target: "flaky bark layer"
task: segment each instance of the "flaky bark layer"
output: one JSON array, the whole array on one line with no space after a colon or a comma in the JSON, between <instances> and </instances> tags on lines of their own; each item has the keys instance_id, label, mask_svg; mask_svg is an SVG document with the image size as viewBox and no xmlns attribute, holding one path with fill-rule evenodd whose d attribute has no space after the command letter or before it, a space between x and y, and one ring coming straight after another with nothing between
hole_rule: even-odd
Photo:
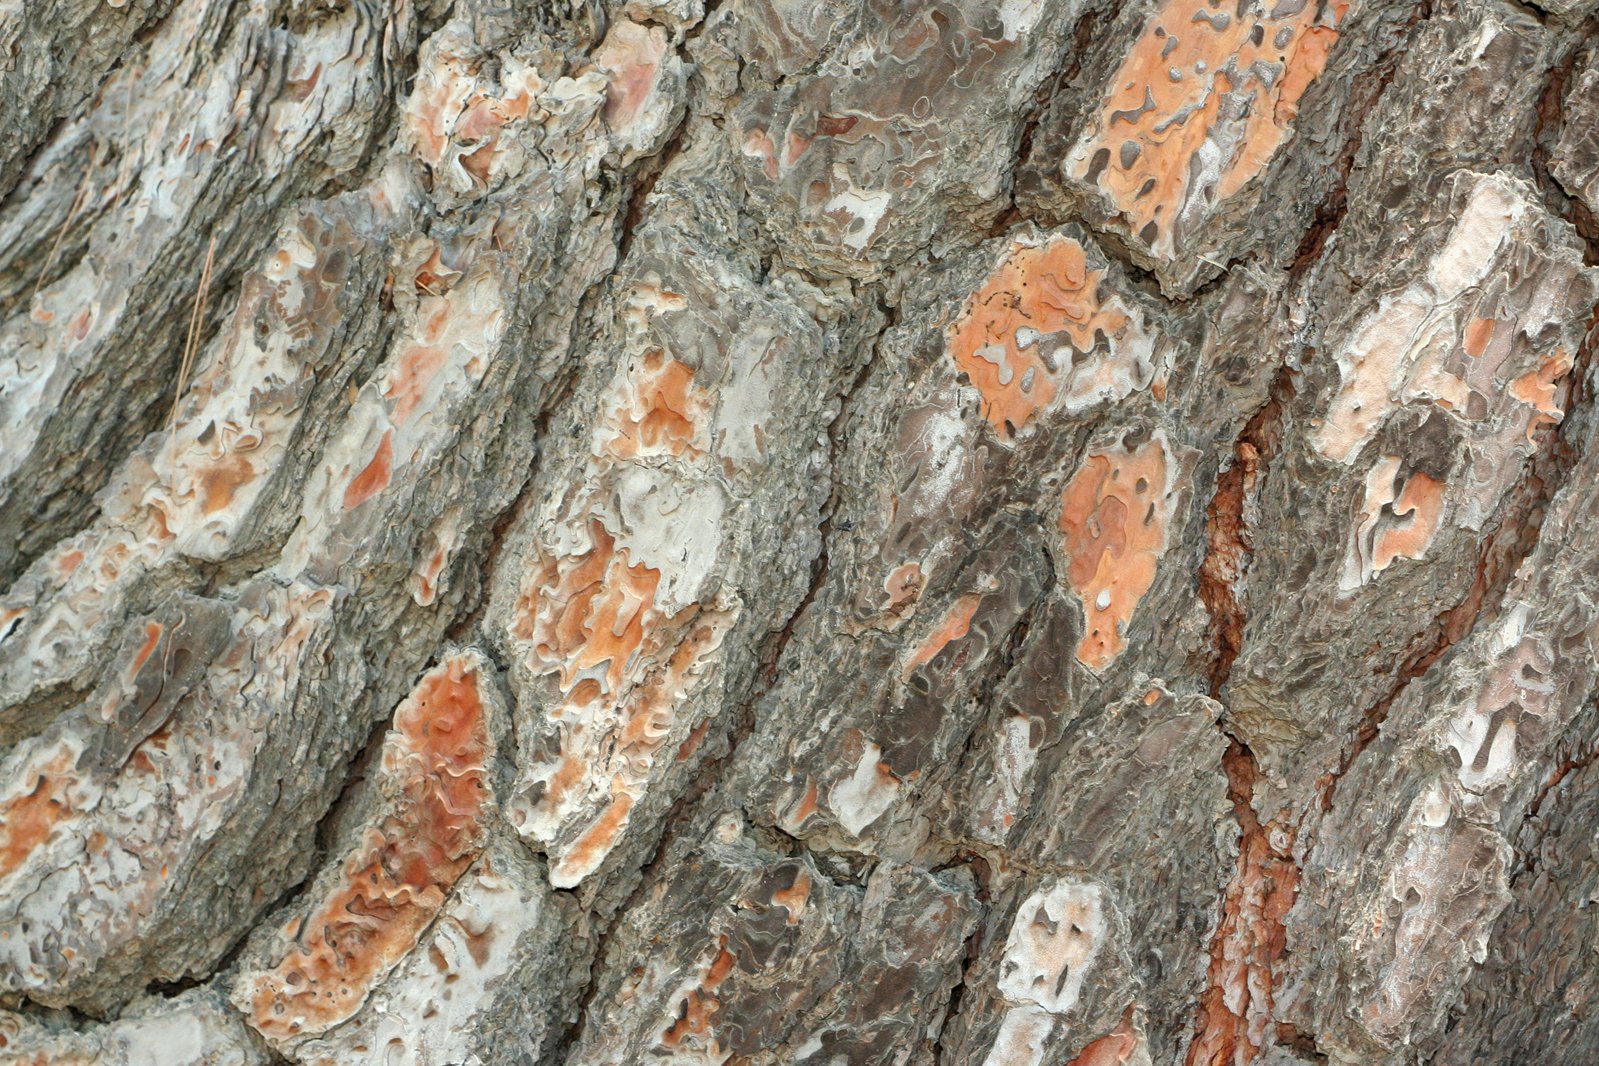
<instances>
[{"instance_id":1,"label":"flaky bark layer","mask_svg":"<svg viewBox=\"0 0 1599 1066\"><path fill-rule=\"evenodd\" d=\"M479 0L53 0L0 7L0 618L0 1063L919 1063L1047 1066L1589 1063L1599 1058L1593 832L1599 644L1599 334L1599 19L1590 0L1004 0L617 0L503 4Z\"/></svg>"}]
</instances>

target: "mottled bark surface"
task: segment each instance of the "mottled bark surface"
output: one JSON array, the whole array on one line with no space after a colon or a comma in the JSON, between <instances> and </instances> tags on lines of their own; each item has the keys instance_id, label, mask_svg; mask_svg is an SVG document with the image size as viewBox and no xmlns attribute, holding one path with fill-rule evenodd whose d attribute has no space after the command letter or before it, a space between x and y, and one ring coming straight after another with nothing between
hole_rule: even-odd
<instances>
[{"instance_id":1,"label":"mottled bark surface","mask_svg":"<svg viewBox=\"0 0 1599 1066\"><path fill-rule=\"evenodd\" d=\"M0 0L0 1064L721 1063L1265 1066L1599 1062L1599 430L1599 17L1591 0L392 0Z\"/></svg>"}]
</instances>

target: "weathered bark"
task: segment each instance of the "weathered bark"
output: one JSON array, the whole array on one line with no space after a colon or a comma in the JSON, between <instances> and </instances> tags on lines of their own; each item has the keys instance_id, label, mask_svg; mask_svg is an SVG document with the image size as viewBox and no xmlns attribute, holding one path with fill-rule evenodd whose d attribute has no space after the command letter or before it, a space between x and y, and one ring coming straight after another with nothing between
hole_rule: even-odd
<instances>
[{"instance_id":1,"label":"weathered bark","mask_svg":"<svg viewBox=\"0 0 1599 1066\"><path fill-rule=\"evenodd\" d=\"M1598 925L1599 583L1599 18L1592 0L930 0L423 0L53 0L0 7L0 1063L983 1063L1039 1066L1590 1063L1599 1059Z\"/></svg>"}]
</instances>

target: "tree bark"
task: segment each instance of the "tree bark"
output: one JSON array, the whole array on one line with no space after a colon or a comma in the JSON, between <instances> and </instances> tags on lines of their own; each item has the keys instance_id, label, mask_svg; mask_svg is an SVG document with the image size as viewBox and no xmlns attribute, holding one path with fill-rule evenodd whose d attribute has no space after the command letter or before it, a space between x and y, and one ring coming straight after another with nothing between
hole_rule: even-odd
<instances>
[{"instance_id":1,"label":"tree bark","mask_svg":"<svg viewBox=\"0 0 1599 1066\"><path fill-rule=\"evenodd\" d=\"M0 1063L862 1063L1245 1066L1588 1063L1598 1060L1599 736L1599 20L1593 0L548 0L48 0L0 5Z\"/></svg>"}]
</instances>

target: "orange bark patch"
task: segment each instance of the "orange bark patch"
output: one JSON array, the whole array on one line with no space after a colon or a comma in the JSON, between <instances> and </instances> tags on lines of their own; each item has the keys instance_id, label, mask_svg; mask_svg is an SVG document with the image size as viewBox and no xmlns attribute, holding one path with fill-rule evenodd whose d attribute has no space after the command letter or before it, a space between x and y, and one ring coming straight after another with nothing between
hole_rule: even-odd
<instances>
[{"instance_id":1,"label":"orange bark patch","mask_svg":"<svg viewBox=\"0 0 1599 1066\"><path fill-rule=\"evenodd\" d=\"M68 329L69 335L75 340L80 342L86 338L89 332L94 316L92 310L84 309L69 324Z\"/></svg>"},{"instance_id":2,"label":"orange bark patch","mask_svg":"<svg viewBox=\"0 0 1599 1066\"><path fill-rule=\"evenodd\" d=\"M421 403L426 390L446 361L447 350L441 345L408 345L401 355L394 373L384 393L385 397L395 401L391 416L395 425L404 425Z\"/></svg>"},{"instance_id":3,"label":"orange bark patch","mask_svg":"<svg viewBox=\"0 0 1599 1066\"><path fill-rule=\"evenodd\" d=\"M480 94L475 96L457 122L454 133L457 141L467 144L488 142L474 152L463 154L461 160L464 166L468 158L486 150L491 155L498 131L505 124L507 119L502 102L496 98ZM485 174L487 160L485 156Z\"/></svg>"},{"instance_id":4,"label":"orange bark patch","mask_svg":"<svg viewBox=\"0 0 1599 1066\"><path fill-rule=\"evenodd\" d=\"M1097 672L1109 665L1125 647L1124 632L1140 599L1153 584L1158 563L1165 550L1172 504L1168 456L1159 438L1153 438L1135 449L1090 455L1065 490L1059 525L1064 537L1068 582L1084 604L1087 630L1077 650L1077 659Z\"/></svg>"},{"instance_id":5,"label":"orange bark patch","mask_svg":"<svg viewBox=\"0 0 1599 1066\"><path fill-rule=\"evenodd\" d=\"M8 635L17 622L28 614L28 609L19 607L0 610L0 640Z\"/></svg>"},{"instance_id":6,"label":"orange bark patch","mask_svg":"<svg viewBox=\"0 0 1599 1066\"><path fill-rule=\"evenodd\" d=\"M888 612L896 614L919 596L924 578L921 566L916 563L906 563L892 571L883 586L889 597Z\"/></svg>"},{"instance_id":7,"label":"orange bark patch","mask_svg":"<svg viewBox=\"0 0 1599 1066\"><path fill-rule=\"evenodd\" d=\"M553 806L559 806L571 790L585 780L589 768L581 760L568 756L563 756L554 775L548 781L543 801Z\"/></svg>"},{"instance_id":8,"label":"orange bark patch","mask_svg":"<svg viewBox=\"0 0 1599 1066\"><path fill-rule=\"evenodd\" d=\"M155 622L147 622L146 627L146 640L134 657L128 672L128 678L135 677L149 659L154 652L164 631L164 627L160 624Z\"/></svg>"},{"instance_id":9,"label":"orange bark patch","mask_svg":"<svg viewBox=\"0 0 1599 1066\"><path fill-rule=\"evenodd\" d=\"M620 743L618 754L625 759L631 756L646 758L654 754L669 730L677 700L692 683L690 678L700 667L701 662L718 647L728 624L727 616L715 613L697 621L692 630L675 646L664 670L653 671L645 681L634 689L624 709L623 724L617 735Z\"/></svg>"},{"instance_id":10,"label":"orange bark patch","mask_svg":"<svg viewBox=\"0 0 1599 1066\"><path fill-rule=\"evenodd\" d=\"M1104 348L1130 324L1126 313L1101 301L1099 292L1103 271L1089 269L1083 246L1067 237L1055 237L1038 246L1015 242L1005 260L973 296L953 328L948 347L955 364L982 396L984 416L1001 436L1009 440L1056 397L1061 363L1069 369L1081 355ZM1067 348L1046 359L1045 343L1064 342Z\"/></svg>"},{"instance_id":11,"label":"orange bark patch","mask_svg":"<svg viewBox=\"0 0 1599 1066\"><path fill-rule=\"evenodd\" d=\"M422 606L431 606L436 594L436 581L449 557L445 547L440 546L430 555L416 571L417 585L416 602Z\"/></svg>"},{"instance_id":12,"label":"orange bark patch","mask_svg":"<svg viewBox=\"0 0 1599 1066\"><path fill-rule=\"evenodd\" d=\"M415 143L419 157L427 164L437 166L441 163L450 144L450 135L455 119L459 114L471 85L467 78L458 76L453 64L447 59L435 76L422 81L406 107L406 125Z\"/></svg>"},{"instance_id":13,"label":"orange bark patch","mask_svg":"<svg viewBox=\"0 0 1599 1066\"><path fill-rule=\"evenodd\" d=\"M1436 532L1442 512L1445 484L1424 473L1415 471L1408 479L1393 509L1395 516L1404 520L1402 524L1391 526L1380 533L1374 541L1373 563L1376 570L1385 569L1396 557L1420 558Z\"/></svg>"},{"instance_id":14,"label":"orange bark patch","mask_svg":"<svg viewBox=\"0 0 1599 1066\"><path fill-rule=\"evenodd\" d=\"M938 625L916 650L906 665L904 676L909 676L914 670L932 660L951 643L964 637L969 631L971 622L981 602L980 594L972 592L963 595L952 605Z\"/></svg>"},{"instance_id":15,"label":"orange bark patch","mask_svg":"<svg viewBox=\"0 0 1599 1066\"><path fill-rule=\"evenodd\" d=\"M606 673L607 690L619 692L625 668L645 642L647 624L653 624L655 595L661 572L645 565L630 563L628 550L616 548L615 540L598 520L589 521L591 548L579 556L544 558L516 607L514 636L532 642L532 654L541 665L560 668L562 690L571 692L580 674L601 663L609 663Z\"/></svg>"},{"instance_id":16,"label":"orange bark patch","mask_svg":"<svg viewBox=\"0 0 1599 1066\"><path fill-rule=\"evenodd\" d=\"M757 128L751 130L746 134L743 146L744 155L761 161L763 174L770 180L776 181L779 175L776 144L765 130Z\"/></svg>"},{"instance_id":17,"label":"orange bark patch","mask_svg":"<svg viewBox=\"0 0 1599 1066\"><path fill-rule=\"evenodd\" d=\"M1109 81L1110 91L1070 158L1070 175L1105 190L1129 229L1156 255L1170 260L1178 253L1172 226L1178 217L1193 214L1190 204L1200 197L1202 213L1234 194L1263 171L1289 135L1302 95L1324 69L1347 3L1333 2L1324 9L1333 26L1316 23L1322 4L1277 4L1256 0L1231 6L1198 0L1166 0ZM1199 154L1207 148L1222 155L1212 162Z\"/></svg>"},{"instance_id":18,"label":"orange bark patch","mask_svg":"<svg viewBox=\"0 0 1599 1066\"><path fill-rule=\"evenodd\" d=\"M1386 455L1378 461L1365 479L1365 493L1357 518L1340 586L1345 593L1359 588L1399 558L1421 559L1439 528L1444 508L1446 483L1423 472L1413 471L1401 478L1401 459Z\"/></svg>"},{"instance_id":19,"label":"orange bark patch","mask_svg":"<svg viewBox=\"0 0 1599 1066\"><path fill-rule=\"evenodd\" d=\"M1572 357L1563 349L1557 349L1553 354L1543 359L1537 369L1514 379L1509 386L1512 396L1536 410L1528 426L1526 438L1530 441L1540 426L1557 424L1564 418L1559 383L1573 367Z\"/></svg>"},{"instance_id":20,"label":"orange bark patch","mask_svg":"<svg viewBox=\"0 0 1599 1066\"><path fill-rule=\"evenodd\" d=\"M392 474L393 448L392 444L393 430L387 430L381 439L373 459L349 484L343 496L343 507L347 510L354 509L378 494L389 484Z\"/></svg>"},{"instance_id":21,"label":"orange bark patch","mask_svg":"<svg viewBox=\"0 0 1599 1066\"><path fill-rule=\"evenodd\" d=\"M444 262L442 246L435 245L430 256L417 271L413 280L414 289L420 294L440 296L447 292L462 275L460 271Z\"/></svg>"},{"instance_id":22,"label":"orange bark patch","mask_svg":"<svg viewBox=\"0 0 1599 1066\"><path fill-rule=\"evenodd\" d=\"M383 751L381 773L397 783L401 799L363 845L345 859L342 879L303 924L306 935L272 970L248 978L254 1026L267 1036L281 1039L324 1030L352 1016L375 985L412 949L482 845L482 813L487 795L488 734L477 676L470 664L457 657L432 670L397 711Z\"/></svg>"},{"instance_id":23,"label":"orange bark patch","mask_svg":"<svg viewBox=\"0 0 1599 1066\"><path fill-rule=\"evenodd\" d=\"M660 1042L664 1047L676 1049L690 1042L711 1051L716 1050L716 1043L711 1033L711 1018L720 1006L716 992L732 971L736 960L733 954L727 950L727 936L719 937L717 955L712 959L699 986L688 991L679 1006L677 1019L662 1034Z\"/></svg>"},{"instance_id":24,"label":"orange bark patch","mask_svg":"<svg viewBox=\"0 0 1599 1066\"><path fill-rule=\"evenodd\" d=\"M808 775L806 789L797 805L790 811L785 820L786 825L791 829L797 829L818 810L818 785L814 778Z\"/></svg>"},{"instance_id":25,"label":"orange bark patch","mask_svg":"<svg viewBox=\"0 0 1599 1066\"><path fill-rule=\"evenodd\" d=\"M1139 1039L1133 1024L1132 1011L1130 1006L1118 1026L1110 1033L1091 1042L1073 1059L1069 1066L1120 1066L1133 1056L1138 1047Z\"/></svg>"},{"instance_id":26,"label":"orange bark patch","mask_svg":"<svg viewBox=\"0 0 1599 1066\"><path fill-rule=\"evenodd\" d=\"M0 878L7 876L23 863L35 849L47 840L54 826L71 812L67 792L74 779L71 774L75 760L72 752L64 748L41 768L24 770L34 781L31 789L0 803Z\"/></svg>"},{"instance_id":27,"label":"orange bark patch","mask_svg":"<svg viewBox=\"0 0 1599 1066\"><path fill-rule=\"evenodd\" d=\"M1499 322L1495 319L1477 318L1471 321L1465 330L1462 347L1467 354L1473 357L1480 357L1485 352Z\"/></svg>"},{"instance_id":28,"label":"orange bark patch","mask_svg":"<svg viewBox=\"0 0 1599 1066\"><path fill-rule=\"evenodd\" d=\"M255 470L244 456L236 453L229 453L220 460L206 467L199 475L202 512L207 515L215 514L229 506L239 490L252 480Z\"/></svg>"},{"instance_id":29,"label":"orange bark patch","mask_svg":"<svg viewBox=\"0 0 1599 1066\"><path fill-rule=\"evenodd\" d=\"M670 455L699 454L695 439L710 404L704 393L695 387L693 370L684 363L668 357L657 348L645 353L639 371L624 383L607 423L614 434L604 447L617 459L629 459L644 455Z\"/></svg>"},{"instance_id":30,"label":"orange bark patch","mask_svg":"<svg viewBox=\"0 0 1599 1066\"><path fill-rule=\"evenodd\" d=\"M730 619L715 613L696 621L693 630L677 644L664 668L652 670L644 681L631 688L618 710L618 724L612 733L603 764L592 767L566 753L542 803L556 809L565 793L581 784L587 774L603 774L608 767L616 770L610 785L611 802L564 853L551 872L552 880L558 887L569 887L596 869L616 843L628 823L634 800L673 724L678 701L691 686L702 661L719 645Z\"/></svg>"},{"instance_id":31,"label":"orange bark patch","mask_svg":"<svg viewBox=\"0 0 1599 1066\"><path fill-rule=\"evenodd\" d=\"M497 137L490 137L489 141L471 152L463 152L459 157L459 162L463 170L481 187L488 187L491 172Z\"/></svg>"},{"instance_id":32,"label":"orange bark patch","mask_svg":"<svg viewBox=\"0 0 1599 1066\"><path fill-rule=\"evenodd\" d=\"M782 906L788 913L785 924L794 925L798 923L807 903L812 885L809 875L800 869L796 874L793 883L788 888L778 889L773 892L771 902L775 905Z\"/></svg>"},{"instance_id":33,"label":"orange bark patch","mask_svg":"<svg viewBox=\"0 0 1599 1066\"><path fill-rule=\"evenodd\" d=\"M610 851L629 818L635 798L627 792L618 789L614 797L599 817L576 839L552 872L552 882L565 888L576 882L571 878L593 871Z\"/></svg>"},{"instance_id":34,"label":"orange bark patch","mask_svg":"<svg viewBox=\"0 0 1599 1066\"><path fill-rule=\"evenodd\" d=\"M535 93L543 86L535 71L513 61L498 69L497 85L479 78L484 72L478 58L441 51L426 60L417 78L417 87L405 104L404 122L421 161L436 169L455 159L479 186L486 185L491 175L493 161L504 127L525 119L531 110Z\"/></svg>"}]
</instances>

